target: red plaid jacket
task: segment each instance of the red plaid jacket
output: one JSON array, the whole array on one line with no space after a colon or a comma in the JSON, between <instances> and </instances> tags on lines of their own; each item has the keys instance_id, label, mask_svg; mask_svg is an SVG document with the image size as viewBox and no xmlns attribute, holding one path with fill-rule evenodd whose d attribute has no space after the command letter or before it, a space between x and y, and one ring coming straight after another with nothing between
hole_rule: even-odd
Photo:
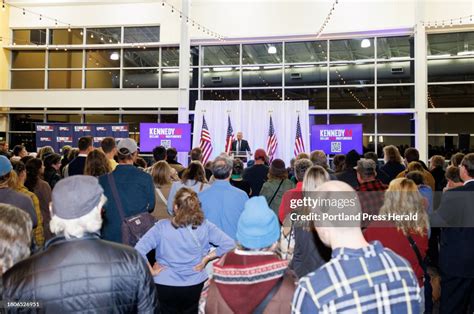
<instances>
[{"instance_id":1,"label":"red plaid jacket","mask_svg":"<svg viewBox=\"0 0 474 314\"><path fill-rule=\"evenodd\" d=\"M384 202L384 191L387 189L387 185L383 184L380 180L376 179L375 180L367 182L360 183L357 189L359 198L361 204L362 212L372 214L378 214ZM366 227L370 221L365 221L362 223L362 227Z\"/></svg>"}]
</instances>

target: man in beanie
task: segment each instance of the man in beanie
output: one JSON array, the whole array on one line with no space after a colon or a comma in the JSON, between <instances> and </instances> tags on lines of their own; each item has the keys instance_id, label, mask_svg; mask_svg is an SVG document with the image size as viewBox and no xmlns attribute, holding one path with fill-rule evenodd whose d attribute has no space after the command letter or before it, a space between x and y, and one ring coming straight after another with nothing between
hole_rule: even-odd
<instances>
[{"instance_id":1,"label":"man in beanie","mask_svg":"<svg viewBox=\"0 0 474 314\"><path fill-rule=\"evenodd\" d=\"M99 177L99 181L108 200L105 206L104 222L101 233L103 239L115 242L121 243L122 239L121 226L122 222L118 205L121 203L125 216L124 218L140 214L140 213L153 211L155 203L155 190L152 178L149 174L136 168L134 164L138 155L138 148L136 142L132 139L126 138L119 141L117 146L118 160L119 163L113 172Z\"/></svg>"},{"instance_id":2,"label":"man in beanie","mask_svg":"<svg viewBox=\"0 0 474 314\"><path fill-rule=\"evenodd\" d=\"M50 225L52 232L57 235L46 244L45 250L18 263L5 273L3 279L4 286L3 301L35 301L40 303L41 311L47 313L94 312L109 313L115 312L134 313L155 313L158 307L156 291L151 274L143 258L132 248L101 240L98 234L102 224L101 211L107 199L103 194L103 190L95 177L89 176L77 175L59 181L53 191L51 208L52 216Z\"/></svg>"},{"instance_id":3,"label":"man in beanie","mask_svg":"<svg viewBox=\"0 0 474 314\"><path fill-rule=\"evenodd\" d=\"M284 192L294 188L295 184L288 178L288 173L283 160L279 159L274 159L271 164L268 175L268 180L263 185L260 194L266 198L268 204L277 216Z\"/></svg>"},{"instance_id":4,"label":"man in beanie","mask_svg":"<svg viewBox=\"0 0 474 314\"><path fill-rule=\"evenodd\" d=\"M268 206L264 197L260 196L252 198L246 202L244 211L239 219L237 233L238 248L228 253L215 264L213 278L210 283L209 292L206 304L206 313L290 313L291 299L295 288L294 277L288 270L288 261L281 260L275 253L280 234L280 227L277 216Z\"/></svg>"},{"instance_id":5,"label":"man in beanie","mask_svg":"<svg viewBox=\"0 0 474 314\"><path fill-rule=\"evenodd\" d=\"M356 170L353 168L357 166L357 162L360 158L360 157L359 153L355 150L351 150L346 154L345 163L345 167L343 171L337 175L337 179L346 183L350 185L353 189L357 189L359 183L358 183Z\"/></svg>"},{"instance_id":6,"label":"man in beanie","mask_svg":"<svg viewBox=\"0 0 474 314\"><path fill-rule=\"evenodd\" d=\"M256 196L260 195L260 191L264 183L267 179L268 172L270 168L265 164L267 157L265 150L261 149L257 149L255 152L254 157L255 162L252 166L245 169L243 175L243 179L249 182L251 187L252 192L252 196Z\"/></svg>"}]
</instances>

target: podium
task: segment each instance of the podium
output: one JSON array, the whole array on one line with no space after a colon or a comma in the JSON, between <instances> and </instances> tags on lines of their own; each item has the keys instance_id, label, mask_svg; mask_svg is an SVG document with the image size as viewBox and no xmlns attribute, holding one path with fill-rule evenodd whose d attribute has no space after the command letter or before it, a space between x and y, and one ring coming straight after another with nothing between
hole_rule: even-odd
<instances>
[{"instance_id":1,"label":"podium","mask_svg":"<svg viewBox=\"0 0 474 314\"><path fill-rule=\"evenodd\" d=\"M242 162L246 163L248 158L250 158L253 154L249 151L239 151L241 152L236 151L232 151L228 154L233 158L238 158L243 161Z\"/></svg>"}]
</instances>

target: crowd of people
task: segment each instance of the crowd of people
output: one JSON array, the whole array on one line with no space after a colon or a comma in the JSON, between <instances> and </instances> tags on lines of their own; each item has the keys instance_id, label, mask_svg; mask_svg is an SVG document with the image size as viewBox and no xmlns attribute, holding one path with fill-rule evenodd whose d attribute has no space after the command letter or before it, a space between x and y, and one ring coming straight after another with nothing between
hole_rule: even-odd
<instances>
[{"instance_id":1,"label":"crowd of people","mask_svg":"<svg viewBox=\"0 0 474 314\"><path fill-rule=\"evenodd\" d=\"M474 154L454 153L448 163L441 155L433 155L426 165L415 148L383 147L383 163L373 151L361 155L353 150L344 155L334 155L331 162L322 150L297 155L288 165L278 157L270 161L264 149L257 149L248 163L223 153L204 165L201 148L191 149L186 167L177 161L177 149L158 146L153 151L153 162L149 164L140 156L137 144L133 139L104 138L99 148L94 148L92 137L81 137L76 148L65 146L60 153L47 146L29 154L23 146L17 145L10 151L7 142L0 143L0 290L3 301L27 303L47 313L91 312L96 313L322 313L356 312L433 313L437 307L440 313L473 313L474 306ZM416 219L369 219L340 225L338 221L297 221L294 214L365 214L369 217L416 217ZM326 202L314 207L291 205L307 197L329 199L356 199L355 204L342 208ZM19 305L12 312L26 310Z\"/></svg>"}]
</instances>

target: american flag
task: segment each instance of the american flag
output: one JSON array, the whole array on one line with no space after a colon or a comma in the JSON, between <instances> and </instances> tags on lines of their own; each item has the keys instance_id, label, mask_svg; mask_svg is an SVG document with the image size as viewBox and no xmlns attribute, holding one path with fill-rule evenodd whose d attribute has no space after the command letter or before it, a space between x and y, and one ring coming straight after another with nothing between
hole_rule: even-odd
<instances>
[{"instance_id":1,"label":"american flag","mask_svg":"<svg viewBox=\"0 0 474 314\"><path fill-rule=\"evenodd\" d=\"M305 150L304 144L302 136L301 127L300 123L299 114L297 120L296 134L294 152L295 156L296 156L300 153L304 152Z\"/></svg>"},{"instance_id":2,"label":"american flag","mask_svg":"<svg viewBox=\"0 0 474 314\"><path fill-rule=\"evenodd\" d=\"M278 145L278 141L276 136L275 131L273 124L272 116L270 116L270 120L268 136L267 143L267 153L269 157L269 161L272 162L273 159Z\"/></svg>"},{"instance_id":3,"label":"american flag","mask_svg":"<svg viewBox=\"0 0 474 314\"><path fill-rule=\"evenodd\" d=\"M228 125L226 137L225 151L226 153L230 153L231 152L232 144L233 140L234 142L234 136L233 129L231 123L230 114L228 117Z\"/></svg>"},{"instance_id":4,"label":"american flag","mask_svg":"<svg viewBox=\"0 0 474 314\"><path fill-rule=\"evenodd\" d=\"M201 148L203 154L202 163L205 164L208 160L213 150L210 133L204 116L203 114L203 119L201 133L200 143L199 147Z\"/></svg>"}]
</instances>

